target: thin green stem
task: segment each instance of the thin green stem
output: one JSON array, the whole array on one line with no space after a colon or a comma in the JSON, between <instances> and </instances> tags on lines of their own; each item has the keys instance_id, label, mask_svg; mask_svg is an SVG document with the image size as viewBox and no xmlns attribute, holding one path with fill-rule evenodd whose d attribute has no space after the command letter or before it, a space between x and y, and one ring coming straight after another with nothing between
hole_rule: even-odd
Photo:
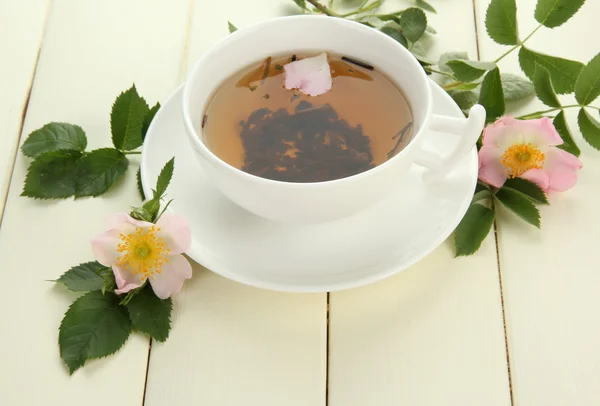
<instances>
[{"instance_id":1,"label":"thin green stem","mask_svg":"<svg viewBox=\"0 0 600 406\"><path fill-rule=\"evenodd\" d=\"M449 84L443 85L440 86L445 90L451 90L455 88L459 87L465 83L463 82L457 81L459 82L454 82Z\"/></svg>"},{"instance_id":2,"label":"thin green stem","mask_svg":"<svg viewBox=\"0 0 600 406\"><path fill-rule=\"evenodd\" d=\"M376 0L376 1L372 3L365 7L362 4L358 9L348 13L342 14L341 17L347 17L358 14L362 13L378 8L381 4L381 0ZM367 3L365 2L363 1L363 3Z\"/></svg>"},{"instance_id":3,"label":"thin green stem","mask_svg":"<svg viewBox=\"0 0 600 406\"><path fill-rule=\"evenodd\" d=\"M121 151L126 155L136 155L141 154L141 151Z\"/></svg>"},{"instance_id":4,"label":"thin green stem","mask_svg":"<svg viewBox=\"0 0 600 406\"><path fill-rule=\"evenodd\" d=\"M325 14L329 16L336 17L342 17L341 15L329 9L320 3L316 0L305 0L307 1L320 11Z\"/></svg>"},{"instance_id":5,"label":"thin green stem","mask_svg":"<svg viewBox=\"0 0 600 406\"><path fill-rule=\"evenodd\" d=\"M429 67L425 67L424 69L430 72L431 72L437 73L451 78L455 78L454 77L452 74L445 72L434 69Z\"/></svg>"},{"instance_id":6,"label":"thin green stem","mask_svg":"<svg viewBox=\"0 0 600 406\"><path fill-rule=\"evenodd\" d=\"M522 41L521 41L499 57L493 62L497 63L512 52L523 45L524 45L527 40L538 30L542 27L542 24L540 24Z\"/></svg>"},{"instance_id":7,"label":"thin green stem","mask_svg":"<svg viewBox=\"0 0 600 406\"><path fill-rule=\"evenodd\" d=\"M571 108L583 107L583 106L576 104L573 105L563 106L535 112L527 114L522 116L516 117L518 119L527 119L540 116L541 115L549 113L560 110ZM590 106L586 106L588 107L597 109L596 107Z\"/></svg>"}]
</instances>

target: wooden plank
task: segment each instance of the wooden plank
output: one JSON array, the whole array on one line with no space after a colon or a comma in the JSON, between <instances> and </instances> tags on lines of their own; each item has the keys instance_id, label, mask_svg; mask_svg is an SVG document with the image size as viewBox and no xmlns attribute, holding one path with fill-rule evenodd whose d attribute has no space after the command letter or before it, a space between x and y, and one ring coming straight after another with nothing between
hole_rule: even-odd
<instances>
[{"instance_id":1,"label":"wooden plank","mask_svg":"<svg viewBox=\"0 0 600 406\"><path fill-rule=\"evenodd\" d=\"M58 327L64 312L75 296L47 281L57 277L71 266L92 259L89 239L104 228L104 217L113 212L127 210L129 206L139 202L135 185L136 162L132 163L126 181L114 191L103 197L73 201L42 202L19 197L29 161L19 153L13 176L0 236L0 274L9 287L0 297L0 305L3 310L0 379L2 383L0 405L138 405L142 404L149 341L136 333L115 357L93 361L70 377L59 359L57 340ZM80 124L87 133L90 148L110 145L109 113L115 97L134 82L149 101L163 100L177 84L184 41L187 7L186 2L154 1L150 7L145 0L88 2L76 0L58 0L53 3L23 131L25 135L49 121L65 121ZM12 113L20 116L21 110Z\"/></svg>"},{"instance_id":2,"label":"wooden plank","mask_svg":"<svg viewBox=\"0 0 600 406\"><path fill-rule=\"evenodd\" d=\"M326 294L292 294L272 292L240 285L195 266L195 277L176 300L175 327L169 340L164 344L153 343L152 347L145 406L165 406L186 404L268 406L316 406L325 404L326 366ZM240 27L267 18L292 12L294 6L291 1L280 0L274 5L272 0L261 0L252 2L212 2L196 1L194 5L189 48L188 67L210 46L228 33L227 20Z\"/></svg>"},{"instance_id":3,"label":"wooden plank","mask_svg":"<svg viewBox=\"0 0 600 406\"><path fill-rule=\"evenodd\" d=\"M597 203L600 199L598 180L600 176L600 154L583 141L576 123L577 109L567 109L567 121L582 151L583 170L574 189L550 197L551 205L541 209L542 229L537 230L502 210L499 217L499 232L500 263L503 280L514 405L596 405L600 397L600 355L596 349L600 340L600 298L598 294L600 253L597 247L596 231L600 226ZM526 44L533 50L587 63L598 51L598 46L591 40L597 32L597 17L600 13L600 2L588 1L574 17L564 25L553 30L542 28ZM533 19L536 0L523 0L518 2L519 33L523 39L539 24ZM480 35L482 59L495 59L509 48L495 44L485 35ZM513 53L499 63L504 71L520 73L517 56ZM512 112L517 115L549 108L537 100ZM489 1L477 0L478 23L483 34L484 14ZM560 97L563 106L576 103L572 96Z\"/></svg>"},{"instance_id":4,"label":"wooden plank","mask_svg":"<svg viewBox=\"0 0 600 406\"><path fill-rule=\"evenodd\" d=\"M0 54L2 58L0 65L0 77L4 79L0 81L0 140L0 223L2 217L5 201L7 195L22 124L23 113L26 105L36 65L46 19L48 12L48 1L28 0L14 2L0 2Z\"/></svg>"},{"instance_id":5,"label":"wooden plank","mask_svg":"<svg viewBox=\"0 0 600 406\"><path fill-rule=\"evenodd\" d=\"M381 282L360 289L330 294L329 374L329 405L334 406L352 406L441 405L510 406L510 400L497 263L493 238L488 238L476 256L454 260L451 241L446 242L428 257L408 270ZM439 10L437 15L428 14L430 23L438 32L434 39L431 54L435 58L443 51L467 51L471 58L477 58L472 0L450 2L430 2Z\"/></svg>"}]
</instances>

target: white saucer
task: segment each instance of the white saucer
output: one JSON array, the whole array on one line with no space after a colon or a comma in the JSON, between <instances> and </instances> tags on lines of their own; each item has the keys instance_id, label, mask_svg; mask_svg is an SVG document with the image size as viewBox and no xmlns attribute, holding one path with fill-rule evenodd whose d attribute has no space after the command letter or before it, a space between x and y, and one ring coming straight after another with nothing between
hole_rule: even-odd
<instances>
[{"instance_id":1,"label":"white saucer","mask_svg":"<svg viewBox=\"0 0 600 406\"><path fill-rule=\"evenodd\" d=\"M283 224L266 220L249 213L231 202L213 187L198 163L187 137L182 118L182 87L174 92L155 117L145 139L142 155L141 179L146 195L150 195L161 168L171 157L175 156L175 169L173 179L167 193L169 198L174 200L169 210L186 217L191 225L193 240L188 256L210 270L223 276L248 285L274 290L300 292L320 292L340 290L360 286L380 280L407 268L429 254L449 236L463 217L470 203L477 179L478 164L476 148L456 166L446 178L423 184L421 176L424 169L415 165L411 169L411 173L398 182L397 188L387 199L352 217L326 224L303 226ZM461 110L439 86L431 81L435 113L463 117ZM448 153L457 142L456 136L433 132L428 135L424 148L441 154Z\"/></svg>"}]
</instances>

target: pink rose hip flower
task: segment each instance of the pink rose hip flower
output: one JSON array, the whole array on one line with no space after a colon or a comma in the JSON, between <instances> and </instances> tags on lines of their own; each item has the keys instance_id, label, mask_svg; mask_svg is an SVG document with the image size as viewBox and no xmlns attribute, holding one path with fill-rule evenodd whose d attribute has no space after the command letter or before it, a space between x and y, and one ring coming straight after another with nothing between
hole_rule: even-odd
<instances>
[{"instance_id":1,"label":"pink rose hip flower","mask_svg":"<svg viewBox=\"0 0 600 406\"><path fill-rule=\"evenodd\" d=\"M111 216L108 220L108 230L92 239L92 251L97 261L106 266L112 267L117 287L115 293L122 294L139 287L147 280L158 298L165 299L180 291L185 280L191 278L192 274L191 266L182 253L189 249L191 242L191 230L185 219L177 215L165 214L155 224L134 219L126 213L119 213Z\"/></svg>"},{"instance_id":2,"label":"pink rose hip flower","mask_svg":"<svg viewBox=\"0 0 600 406\"><path fill-rule=\"evenodd\" d=\"M285 89L298 89L303 93L313 96L317 96L330 90L332 86L332 78L330 68L328 62L326 53L322 53L317 56L306 58L289 63L284 66L285 74Z\"/></svg>"},{"instance_id":3,"label":"pink rose hip flower","mask_svg":"<svg viewBox=\"0 0 600 406\"><path fill-rule=\"evenodd\" d=\"M553 191L564 191L574 186L577 180L577 171L582 168L582 164L577 157L555 146L564 144L549 118L545 117L540 119L530 120L519 120L506 115L484 129L483 144L479 152L479 179L497 188L502 187L508 178L519 177L537 184L546 193Z\"/></svg>"}]
</instances>

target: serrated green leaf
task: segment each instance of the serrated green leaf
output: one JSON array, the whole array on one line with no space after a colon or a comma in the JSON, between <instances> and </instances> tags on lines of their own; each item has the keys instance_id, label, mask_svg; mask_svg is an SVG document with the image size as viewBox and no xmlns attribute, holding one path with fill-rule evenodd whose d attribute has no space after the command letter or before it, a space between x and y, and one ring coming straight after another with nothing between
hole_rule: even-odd
<instances>
[{"instance_id":1,"label":"serrated green leaf","mask_svg":"<svg viewBox=\"0 0 600 406\"><path fill-rule=\"evenodd\" d=\"M553 124L555 128L563 140L563 144L556 146L578 157L581 152L579 148L576 144L572 137L571 133L566 122L564 112L562 111L553 119Z\"/></svg>"},{"instance_id":2,"label":"serrated green leaf","mask_svg":"<svg viewBox=\"0 0 600 406\"><path fill-rule=\"evenodd\" d=\"M492 196L492 193L490 189L483 185L479 183L477 183L475 191L471 203L474 203L482 200Z\"/></svg>"},{"instance_id":3,"label":"serrated green leaf","mask_svg":"<svg viewBox=\"0 0 600 406\"><path fill-rule=\"evenodd\" d=\"M486 123L492 122L497 118L503 115L505 111L505 103L499 70L497 67L487 73L483 80L479 97L479 102L486 110Z\"/></svg>"},{"instance_id":4,"label":"serrated green leaf","mask_svg":"<svg viewBox=\"0 0 600 406\"><path fill-rule=\"evenodd\" d=\"M504 96L506 101L513 101L518 100L535 95L535 91L533 83L528 80L517 75L512 74L508 73L501 73L502 85Z\"/></svg>"},{"instance_id":5,"label":"serrated green leaf","mask_svg":"<svg viewBox=\"0 0 600 406\"><path fill-rule=\"evenodd\" d=\"M77 183L76 197L93 196L97 196L104 193L118 180L124 175L127 169L129 162L125 155L121 152L112 148L103 148L92 151L84 156L80 162Z\"/></svg>"},{"instance_id":6,"label":"serrated green leaf","mask_svg":"<svg viewBox=\"0 0 600 406\"><path fill-rule=\"evenodd\" d=\"M424 12L419 8L412 7L407 9L401 14L400 19L400 24L402 28L402 33L410 42L415 42L421 38L426 29L427 25L427 18Z\"/></svg>"},{"instance_id":7,"label":"serrated green leaf","mask_svg":"<svg viewBox=\"0 0 600 406\"><path fill-rule=\"evenodd\" d=\"M28 169L23 190L21 196L44 199L58 199L70 197L75 194L80 161L83 155L80 151L70 150L58 150L44 153L36 158L30 165Z\"/></svg>"},{"instance_id":8,"label":"serrated green leaf","mask_svg":"<svg viewBox=\"0 0 600 406\"><path fill-rule=\"evenodd\" d=\"M130 89L120 94L116 99L113 105L111 113L111 129L113 145L118 149L127 151L135 149L142 145L143 141L143 136L142 131L145 118L149 111L149 107L145 100L139 95L134 84Z\"/></svg>"},{"instance_id":9,"label":"serrated green leaf","mask_svg":"<svg viewBox=\"0 0 600 406\"><path fill-rule=\"evenodd\" d=\"M146 196L145 196L141 179L141 167L139 167L136 176L138 192L142 201L144 201L146 200Z\"/></svg>"},{"instance_id":10,"label":"serrated green leaf","mask_svg":"<svg viewBox=\"0 0 600 406\"><path fill-rule=\"evenodd\" d=\"M398 24L399 24L400 20L399 16L395 14L385 14L383 15L378 15L378 19L385 22L390 21L392 21Z\"/></svg>"},{"instance_id":11,"label":"serrated green leaf","mask_svg":"<svg viewBox=\"0 0 600 406\"><path fill-rule=\"evenodd\" d=\"M159 342L164 342L168 337L170 329L172 305L172 301L170 298L162 300L157 297L148 283L137 295L132 298L126 306L130 316L134 328L148 335Z\"/></svg>"},{"instance_id":12,"label":"serrated green leaf","mask_svg":"<svg viewBox=\"0 0 600 406\"><path fill-rule=\"evenodd\" d=\"M465 52L448 52L441 55L437 65L440 70L444 72L450 73L452 71L450 67L446 63L451 60L464 60L468 59L468 54Z\"/></svg>"},{"instance_id":13,"label":"serrated green leaf","mask_svg":"<svg viewBox=\"0 0 600 406\"><path fill-rule=\"evenodd\" d=\"M529 79L534 80L536 63L541 65L548 70L554 89L557 94L566 94L574 91L577 78L584 65L580 62L554 57L544 54L534 52L522 46L519 52L519 61L521 68Z\"/></svg>"},{"instance_id":14,"label":"serrated green leaf","mask_svg":"<svg viewBox=\"0 0 600 406\"><path fill-rule=\"evenodd\" d=\"M516 45L519 43L516 13L516 4L515 0L492 0L489 5L486 14L485 23L488 34L495 42L505 45Z\"/></svg>"},{"instance_id":15,"label":"serrated green leaf","mask_svg":"<svg viewBox=\"0 0 600 406\"><path fill-rule=\"evenodd\" d=\"M468 110L474 105L478 102L478 94L473 91L461 91L453 92L449 94L459 107L464 111Z\"/></svg>"},{"instance_id":16,"label":"serrated green leaf","mask_svg":"<svg viewBox=\"0 0 600 406\"><path fill-rule=\"evenodd\" d=\"M540 204L549 204L546 196L543 190L536 184L521 178L514 178L508 179L502 187L511 189L521 193L527 197L535 203Z\"/></svg>"},{"instance_id":17,"label":"serrated green leaf","mask_svg":"<svg viewBox=\"0 0 600 406\"><path fill-rule=\"evenodd\" d=\"M585 0L538 0L537 3L534 16L537 21L547 27L552 28L562 25L572 17L578 10L584 4Z\"/></svg>"},{"instance_id":18,"label":"serrated green leaf","mask_svg":"<svg viewBox=\"0 0 600 406\"><path fill-rule=\"evenodd\" d=\"M154 195L155 199L163 196L167 189L172 177L174 170L174 157L163 166L157 180L157 183Z\"/></svg>"},{"instance_id":19,"label":"serrated green leaf","mask_svg":"<svg viewBox=\"0 0 600 406\"><path fill-rule=\"evenodd\" d=\"M495 68L496 64L492 62L486 62L472 61L460 59L455 60L451 60L446 63L452 70L455 77L460 81L467 82L471 82L479 78L486 72Z\"/></svg>"},{"instance_id":20,"label":"serrated green leaf","mask_svg":"<svg viewBox=\"0 0 600 406\"><path fill-rule=\"evenodd\" d=\"M80 264L71 268L55 281L61 283L70 290L75 291L92 291L102 289L103 279L100 272L101 271L108 268L96 261L89 262Z\"/></svg>"},{"instance_id":21,"label":"serrated green leaf","mask_svg":"<svg viewBox=\"0 0 600 406\"><path fill-rule=\"evenodd\" d=\"M233 32L237 31L238 28L233 24L229 21L228 22L228 27L229 33L233 33Z\"/></svg>"},{"instance_id":22,"label":"serrated green leaf","mask_svg":"<svg viewBox=\"0 0 600 406\"><path fill-rule=\"evenodd\" d=\"M148 112L144 118L144 119L142 127L142 138L144 141L147 132L151 123L159 109L160 109L160 103L157 102Z\"/></svg>"},{"instance_id":23,"label":"serrated green leaf","mask_svg":"<svg viewBox=\"0 0 600 406\"><path fill-rule=\"evenodd\" d=\"M434 7L424 0L416 0L415 2L417 6L425 10L435 13L437 13L436 9Z\"/></svg>"},{"instance_id":24,"label":"serrated green leaf","mask_svg":"<svg viewBox=\"0 0 600 406\"><path fill-rule=\"evenodd\" d=\"M457 227L454 232L454 240L456 256L465 256L474 254L480 247L483 241L490 231L495 218L495 214L491 209L475 203L470 206L465 215Z\"/></svg>"},{"instance_id":25,"label":"serrated green leaf","mask_svg":"<svg viewBox=\"0 0 600 406\"><path fill-rule=\"evenodd\" d=\"M582 135L586 142L596 149L600 150L600 123L583 108L579 110L578 118L578 122Z\"/></svg>"},{"instance_id":26,"label":"serrated green leaf","mask_svg":"<svg viewBox=\"0 0 600 406\"><path fill-rule=\"evenodd\" d=\"M507 188L500 188L495 195L496 199L515 214L527 222L539 228L540 226L540 215L538 210L530 199L520 192Z\"/></svg>"},{"instance_id":27,"label":"serrated green leaf","mask_svg":"<svg viewBox=\"0 0 600 406\"><path fill-rule=\"evenodd\" d=\"M125 343L131 332L131 322L125 308L119 306L117 296L111 293L104 295L99 290L88 293L74 301L65 314L59 329L59 342L60 356L68 367L71 375L89 359L104 357L114 353Z\"/></svg>"},{"instance_id":28,"label":"serrated green leaf","mask_svg":"<svg viewBox=\"0 0 600 406\"><path fill-rule=\"evenodd\" d=\"M588 64L584 66L579 75L575 84L575 96L577 101L582 105L588 105L594 101L600 94L600 53L598 53Z\"/></svg>"},{"instance_id":29,"label":"serrated green leaf","mask_svg":"<svg viewBox=\"0 0 600 406\"><path fill-rule=\"evenodd\" d=\"M391 26L385 26L380 29L380 31L394 39L406 48L408 47L408 43L406 38L405 37L400 31L395 28Z\"/></svg>"},{"instance_id":30,"label":"serrated green leaf","mask_svg":"<svg viewBox=\"0 0 600 406\"><path fill-rule=\"evenodd\" d=\"M61 150L73 150L83 152L87 145L87 138L82 128L73 124L58 122L53 122L47 124L31 133L21 147L23 154L29 157L34 158L46 152Z\"/></svg>"},{"instance_id":31,"label":"serrated green leaf","mask_svg":"<svg viewBox=\"0 0 600 406\"><path fill-rule=\"evenodd\" d=\"M560 107L560 103L555 93L551 83L549 71L539 64L536 63L536 67L533 81L536 93L539 99L545 104L551 107Z\"/></svg>"}]
</instances>

